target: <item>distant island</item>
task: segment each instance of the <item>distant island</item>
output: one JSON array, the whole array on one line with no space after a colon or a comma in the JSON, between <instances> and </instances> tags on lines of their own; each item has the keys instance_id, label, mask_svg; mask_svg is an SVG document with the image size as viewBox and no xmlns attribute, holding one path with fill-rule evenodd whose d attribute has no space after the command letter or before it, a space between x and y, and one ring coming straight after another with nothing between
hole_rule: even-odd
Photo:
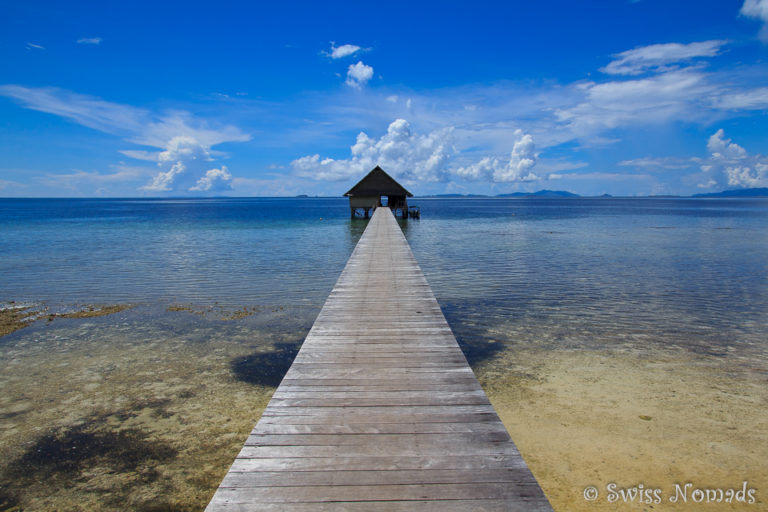
<instances>
[{"instance_id":1,"label":"distant island","mask_svg":"<svg viewBox=\"0 0 768 512\"><path fill-rule=\"evenodd\" d=\"M544 190L533 192L519 192L499 194L493 196L480 194L456 194L458 193L418 196L425 198L487 198L491 197L502 198L574 198L587 197L610 198L615 197L609 194L604 194L597 196L583 196L571 192L550 190ZM630 197L669 198L681 198L685 197L700 198L727 198L750 197L768 197L768 188L750 188L746 189L725 190L720 192L695 194L691 196L663 195L639 196L632 196Z\"/></svg>"},{"instance_id":2,"label":"distant island","mask_svg":"<svg viewBox=\"0 0 768 512\"><path fill-rule=\"evenodd\" d=\"M450 194L441 194L421 196L418 197L435 198L481 198L494 197L489 195L479 194L460 194L452 193Z\"/></svg>"},{"instance_id":3,"label":"distant island","mask_svg":"<svg viewBox=\"0 0 768 512\"><path fill-rule=\"evenodd\" d=\"M768 197L768 188L750 188L748 189L740 189L721 191L723 192L695 194L691 197L704 198L731 197Z\"/></svg>"},{"instance_id":4,"label":"distant island","mask_svg":"<svg viewBox=\"0 0 768 512\"><path fill-rule=\"evenodd\" d=\"M503 194L499 194L494 197L505 197L509 198L522 197L548 197L546 198L555 197L561 198L570 197L582 197L577 194L565 191L558 191L548 190L544 189L533 193L519 192Z\"/></svg>"},{"instance_id":5,"label":"distant island","mask_svg":"<svg viewBox=\"0 0 768 512\"><path fill-rule=\"evenodd\" d=\"M565 191L540 190L536 192L519 192L500 194L494 195L494 196L482 194L460 194L456 193L419 196L419 197L430 198L486 198L490 197L507 198L541 197L571 197L576 198L581 196L577 194ZM611 197L606 194L606 195L600 197Z\"/></svg>"}]
</instances>

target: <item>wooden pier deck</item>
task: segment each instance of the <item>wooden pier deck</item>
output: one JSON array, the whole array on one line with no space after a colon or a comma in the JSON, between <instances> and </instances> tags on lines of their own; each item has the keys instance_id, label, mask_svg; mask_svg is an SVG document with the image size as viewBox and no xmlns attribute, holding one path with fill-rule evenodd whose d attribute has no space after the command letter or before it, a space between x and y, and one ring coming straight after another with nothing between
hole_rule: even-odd
<instances>
[{"instance_id":1,"label":"wooden pier deck","mask_svg":"<svg viewBox=\"0 0 768 512\"><path fill-rule=\"evenodd\" d=\"M552 511L549 504L473 374L450 329L431 290L390 210L378 207L292 365L205 511L265 511L298 512L321 511Z\"/></svg>"}]
</instances>

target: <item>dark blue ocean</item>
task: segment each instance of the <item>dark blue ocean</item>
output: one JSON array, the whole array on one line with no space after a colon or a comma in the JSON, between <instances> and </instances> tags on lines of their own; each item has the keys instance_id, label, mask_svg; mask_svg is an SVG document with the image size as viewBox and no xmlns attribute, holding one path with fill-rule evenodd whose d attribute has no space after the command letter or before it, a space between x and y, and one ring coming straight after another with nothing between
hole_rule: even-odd
<instances>
[{"instance_id":1,"label":"dark blue ocean","mask_svg":"<svg viewBox=\"0 0 768 512\"><path fill-rule=\"evenodd\" d=\"M504 327L505 337L516 343L590 344L618 342L629 338L688 345L699 350L718 352L729 346L761 344L768 336L768 199L530 199L428 199L411 200L422 208L422 219L400 222L413 251L454 329L464 339L493 325ZM285 305L319 310L366 225L366 220L350 220L345 198L266 199L0 199L0 301L43 304L53 309L80 304L205 305L216 304L226 307Z\"/></svg>"}]
</instances>

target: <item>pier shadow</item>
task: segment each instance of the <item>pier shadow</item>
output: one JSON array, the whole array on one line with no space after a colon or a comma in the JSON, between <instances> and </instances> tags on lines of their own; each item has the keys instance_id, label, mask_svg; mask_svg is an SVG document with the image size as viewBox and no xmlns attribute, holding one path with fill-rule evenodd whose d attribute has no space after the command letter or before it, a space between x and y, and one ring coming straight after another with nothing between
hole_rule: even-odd
<instances>
[{"instance_id":1,"label":"pier shadow","mask_svg":"<svg viewBox=\"0 0 768 512\"><path fill-rule=\"evenodd\" d=\"M504 350L503 344L483 337L479 337L475 334L468 336L463 336L456 331L456 339L470 366L474 369L482 363L492 359L500 352Z\"/></svg>"},{"instance_id":2,"label":"pier shadow","mask_svg":"<svg viewBox=\"0 0 768 512\"><path fill-rule=\"evenodd\" d=\"M466 321L478 312L471 311L467 308L449 304L445 305L441 304L441 308L454 334L456 339L470 366L474 370L482 363L493 359L506 348L504 344L488 336L478 333L479 329Z\"/></svg>"},{"instance_id":3,"label":"pier shadow","mask_svg":"<svg viewBox=\"0 0 768 512\"><path fill-rule=\"evenodd\" d=\"M233 359L229 364L236 379L251 384L272 387L277 387L290 367L298 352L304 339L295 342L275 343L273 350L265 352L261 351L245 356Z\"/></svg>"}]
</instances>

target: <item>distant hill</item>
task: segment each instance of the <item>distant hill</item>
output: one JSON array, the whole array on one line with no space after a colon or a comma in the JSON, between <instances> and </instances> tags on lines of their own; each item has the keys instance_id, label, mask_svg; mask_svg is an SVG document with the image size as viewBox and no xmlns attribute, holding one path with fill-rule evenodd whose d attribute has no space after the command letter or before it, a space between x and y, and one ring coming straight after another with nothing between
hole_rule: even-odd
<instances>
[{"instance_id":1,"label":"distant hill","mask_svg":"<svg viewBox=\"0 0 768 512\"><path fill-rule=\"evenodd\" d=\"M494 197L512 198L519 197L550 197L559 198L580 197L580 195L565 191L541 190L536 192L531 193L527 192L519 192L504 194L499 194Z\"/></svg>"},{"instance_id":2,"label":"distant hill","mask_svg":"<svg viewBox=\"0 0 768 512\"><path fill-rule=\"evenodd\" d=\"M418 197L431 198L484 198L490 196L479 194L464 194L451 193L447 194L440 194L432 195L420 196Z\"/></svg>"},{"instance_id":3,"label":"distant hill","mask_svg":"<svg viewBox=\"0 0 768 512\"><path fill-rule=\"evenodd\" d=\"M768 197L768 188L751 188L747 189L728 190L720 192L696 194L691 197L706 198L729 197Z\"/></svg>"}]
</instances>

